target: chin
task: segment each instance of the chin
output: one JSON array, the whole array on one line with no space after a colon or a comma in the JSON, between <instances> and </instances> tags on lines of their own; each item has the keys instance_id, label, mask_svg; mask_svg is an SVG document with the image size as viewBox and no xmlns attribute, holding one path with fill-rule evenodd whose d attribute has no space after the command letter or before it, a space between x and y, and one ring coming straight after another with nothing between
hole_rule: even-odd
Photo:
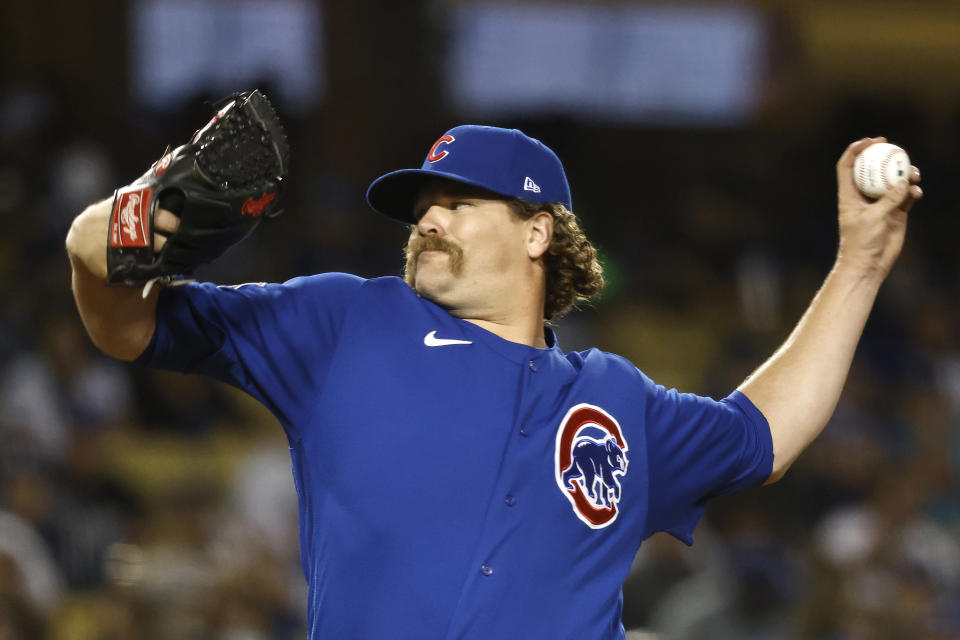
<instances>
[{"instance_id":1,"label":"chin","mask_svg":"<svg viewBox=\"0 0 960 640\"><path fill-rule=\"evenodd\" d=\"M425 263L421 260L418 264L413 276L412 287L423 296L425 292L441 290L450 286L450 282L452 275L448 269L437 264Z\"/></svg>"},{"instance_id":2,"label":"chin","mask_svg":"<svg viewBox=\"0 0 960 640\"><path fill-rule=\"evenodd\" d=\"M414 282L413 287L417 294L424 298L432 301L436 301L443 287L438 287L436 282L431 282L428 278L417 277Z\"/></svg>"},{"instance_id":3,"label":"chin","mask_svg":"<svg viewBox=\"0 0 960 640\"><path fill-rule=\"evenodd\" d=\"M446 308L449 306L445 301L448 297L453 284L450 280L451 276L448 274L426 274L419 272L415 275L413 286L412 287L419 296L441 306Z\"/></svg>"}]
</instances>

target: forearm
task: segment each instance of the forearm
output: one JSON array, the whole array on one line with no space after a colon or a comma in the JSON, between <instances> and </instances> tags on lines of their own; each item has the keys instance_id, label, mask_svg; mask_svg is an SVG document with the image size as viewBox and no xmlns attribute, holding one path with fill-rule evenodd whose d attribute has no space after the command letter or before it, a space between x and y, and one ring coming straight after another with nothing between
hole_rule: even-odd
<instances>
[{"instance_id":1,"label":"forearm","mask_svg":"<svg viewBox=\"0 0 960 640\"><path fill-rule=\"evenodd\" d=\"M775 354L739 387L769 421L774 447L774 470L770 480L778 480L801 452L817 437L832 415L840 396L858 343L883 278L882 273L849 263L839 258L801 320L786 341Z\"/></svg>"},{"instance_id":2,"label":"forearm","mask_svg":"<svg viewBox=\"0 0 960 640\"><path fill-rule=\"evenodd\" d=\"M107 230L112 198L90 206L75 219L67 236L66 245L72 269L72 291L84 326L96 346L109 355L119 359L132 360L139 356L149 344L156 326L156 309L158 294L155 290L144 300L140 288L112 287L106 285L106 250Z\"/></svg>"}]
</instances>

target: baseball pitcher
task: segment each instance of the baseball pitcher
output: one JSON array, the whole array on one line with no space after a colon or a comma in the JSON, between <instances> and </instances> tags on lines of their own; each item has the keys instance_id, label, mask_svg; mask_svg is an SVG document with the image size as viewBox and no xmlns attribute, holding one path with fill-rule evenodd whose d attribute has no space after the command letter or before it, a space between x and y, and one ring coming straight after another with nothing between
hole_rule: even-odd
<instances>
[{"instance_id":1,"label":"baseball pitcher","mask_svg":"<svg viewBox=\"0 0 960 640\"><path fill-rule=\"evenodd\" d=\"M149 366L206 375L243 389L274 412L289 440L294 480L298 494L302 567L309 587L308 624L310 639L623 639L621 584L642 541L663 530L688 543L709 498L778 479L824 426L835 408L859 338L880 286L902 248L908 211L921 194L918 171L875 202L857 192L850 171L857 152L882 139L863 139L849 146L837 163L840 240L836 263L805 314L782 347L733 393L720 401L659 387L625 358L595 349L566 353L546 323L602 289L597 253L578 226L563 165L548 147L516 130L470 125L453 128L431 145L420 168L398 170L374 180L365 197L373 210L410 226L404 277L361 278L337 272L303 276L285 283L225 286L183 279L279 212L289 153L277 116L261 93L235 95L187 144L165 154L139 179L76 217L67 239L76 303L93 342L108 355Z\"/></svg>"}]
</instances>

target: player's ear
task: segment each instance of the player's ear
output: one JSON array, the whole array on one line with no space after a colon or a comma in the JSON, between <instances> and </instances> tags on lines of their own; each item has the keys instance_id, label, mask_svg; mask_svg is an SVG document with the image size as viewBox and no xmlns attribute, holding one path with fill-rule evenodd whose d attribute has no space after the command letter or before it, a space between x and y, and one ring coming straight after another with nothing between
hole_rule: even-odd
<instances>
[{"instance_id":1,"label":"player's ear","mask_svg":"<svg viewBox=\"0 0 960 640\"><path fill-rule=\"evenodd\" d=\"M526 221L527 233L527 248L529 257L534 260L539 258L546 252L550 245L553 236L554 222L553 217L548 211L539 211Z\"/></svg>"}]
</instances>

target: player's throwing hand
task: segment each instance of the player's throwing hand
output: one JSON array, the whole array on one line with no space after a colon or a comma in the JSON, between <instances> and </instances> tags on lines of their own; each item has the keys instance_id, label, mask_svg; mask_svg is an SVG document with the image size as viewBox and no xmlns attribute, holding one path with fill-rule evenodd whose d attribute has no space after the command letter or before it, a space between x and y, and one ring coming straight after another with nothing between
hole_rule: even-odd
<instances>
[{"instance_id":1,"label":"player's throwing hand","mask_svg":"<svg viewBox=\"0 0 960 640\"><path fill-rule=\"evenodd\" d=\"M861 139L849 145L837 163L838 195L840 242L838 261L862 269L867 273L885 277L899 255L903 245L907 222L907 215L913 204L924 195L919 185L920 173L917 167L911 165L909 178L888 191L884 196L874 201L863 195L856 186L853 175L853 168L856 156L872 144L887 141L884 137Z\"/></svg>"}]
</instances>

